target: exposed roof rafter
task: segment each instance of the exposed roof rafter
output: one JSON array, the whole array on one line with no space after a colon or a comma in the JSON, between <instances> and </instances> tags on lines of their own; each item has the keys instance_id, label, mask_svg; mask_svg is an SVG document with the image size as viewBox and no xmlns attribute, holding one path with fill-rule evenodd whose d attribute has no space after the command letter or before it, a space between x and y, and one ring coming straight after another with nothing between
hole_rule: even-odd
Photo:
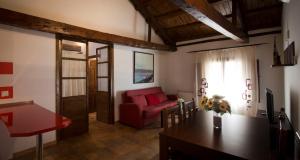
<instances>
[{"instance_id":1,"label":"exposed roof rafter","mask_svg":"<svg viewBox=\"0 0 300 160\"><path fill-rule=\"evenodd\" d=\"M156 19L149 13L148 12L143 5L139 0L130 0L130 2L134 5L135 9L139 11L143 16L148 24L150 24L154 30L160 37L164 42L166 44L173 46L175 46L175 42L171 40L164 30L156 23Z\"/></svg>"},{"instance_id":2,"label":"exposed roof rafter","mask_svg":"<svg viewBox=\"0 0 300 160\"><path fill-rule=\"evenodd\" d=\"M242 31L235 26L231 23L223 16L217 11L205 0L169 0L172 2L180 8L182 9L203 23L207 25L226 36L231 38L237 41L244 42L248 42L248 38L247 34Z\"/></svg>"}]
</instances>

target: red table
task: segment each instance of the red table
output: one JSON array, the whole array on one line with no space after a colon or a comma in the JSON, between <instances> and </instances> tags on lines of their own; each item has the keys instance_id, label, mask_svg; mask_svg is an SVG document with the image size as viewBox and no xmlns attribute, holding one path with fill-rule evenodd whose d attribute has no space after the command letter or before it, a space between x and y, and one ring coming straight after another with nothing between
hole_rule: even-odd
<instances>
[{"instance_id":1,"label":"red table","mask_svg":"<svg viewBox=\"0 0 300 160\"><path fill-rule=\"evenodd\" d=\"M4 105L7 107L0 107L0 120L4 121L5 124L11 137L26 137L36 135L37 139L37 143L36 150L37 159L39 160L43 159L43 142L42 135L43 133L51 131L68 127L71 123L71 120L65 117L61 116L42 107L36 104L32 103L17 103L10 105Z\"/></svg>"}]
</instances>

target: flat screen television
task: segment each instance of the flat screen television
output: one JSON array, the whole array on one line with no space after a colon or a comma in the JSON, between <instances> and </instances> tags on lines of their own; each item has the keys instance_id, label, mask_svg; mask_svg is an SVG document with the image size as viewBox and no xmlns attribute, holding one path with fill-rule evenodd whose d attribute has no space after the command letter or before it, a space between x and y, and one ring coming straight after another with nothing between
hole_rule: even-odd
<instances>
[{"instance_id":1,"label":"flat screen television","mask_svg":"<svg viewBox=\"0 0 300 160\"><path fill-rule=\"evenodd\" d=\"M271 90L267 88L266 89L266 99L267 103L266 101L267 105L266 107L267 109L267 115L269 122L270 123L274 123L274 107L273 94Z\"/></svg>"}]
</instances>

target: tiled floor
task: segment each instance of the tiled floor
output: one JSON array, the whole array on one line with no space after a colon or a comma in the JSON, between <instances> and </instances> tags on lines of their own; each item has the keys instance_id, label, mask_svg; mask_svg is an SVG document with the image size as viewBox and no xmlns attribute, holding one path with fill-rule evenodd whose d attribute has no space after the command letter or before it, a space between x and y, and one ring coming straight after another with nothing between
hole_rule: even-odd
<instances>
[{"instance_id":1,"label":"tiled floor","mask_svg":"<svg viewBox=\"0 0 300 160\"><path fill-rule=\"evenodd\" d=\"M117 123L114 125L109 125L93 120L90 123L90 128L89 133L83 135L78 137L68 139L59 143L44 150L44 160L155 160L159 159L158 155L159 149L158 134L161 129L159 127L159 122L153 125L141 130L137 130ZM34 159L35 154L31 153L15 159L18 160L30 160Z\"/></svg>"}]
</instances>

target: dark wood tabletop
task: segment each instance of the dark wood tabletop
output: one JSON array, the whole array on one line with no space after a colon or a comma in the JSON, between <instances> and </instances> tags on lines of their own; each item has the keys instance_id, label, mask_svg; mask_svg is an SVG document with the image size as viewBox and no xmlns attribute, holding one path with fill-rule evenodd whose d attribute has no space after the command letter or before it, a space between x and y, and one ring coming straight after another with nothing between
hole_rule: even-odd
<instances>
[{"instance_id":1,"label":"dark wood tabletop","mask_svg":"<svg viewBox=\"0 0 300 160\"><path fill-rule=\"evenodd\" d=\"M237 159L243 159L264 160L271 159L271 138L269 126L267 119L256 118L233 114L224 115L222 118L222 130L215 130L213 127L213 113L211 112L198 111L192 118L187 120L181 124L163 131L160 134L160 155L165 153L170 146L189 154L195 154L200 156L204 156L210 159L220 158ZM161 160L166 156L162 155Z\"/></svg>"}]
</instances>

